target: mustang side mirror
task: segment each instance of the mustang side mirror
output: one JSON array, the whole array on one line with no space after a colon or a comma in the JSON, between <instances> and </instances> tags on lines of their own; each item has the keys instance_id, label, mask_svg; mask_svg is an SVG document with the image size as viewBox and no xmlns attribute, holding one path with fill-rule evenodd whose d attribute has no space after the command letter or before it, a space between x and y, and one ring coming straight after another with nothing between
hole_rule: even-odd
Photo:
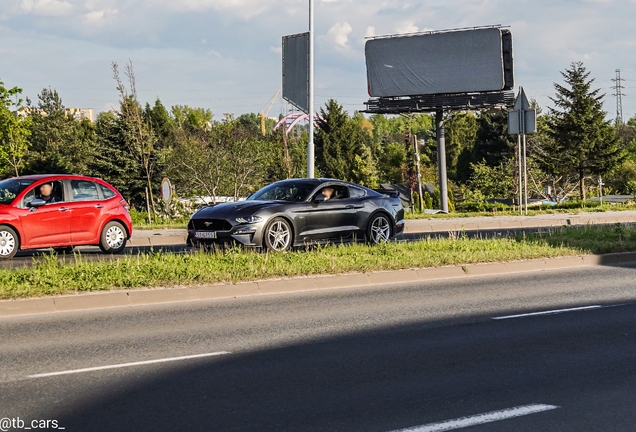
<instances>
[{"instance_id":1,"label":"mustang side mirror","mask_svg":"<svg viewBox=\"0 0 636 432\"><path fill-rule=\"evenodd\" d=\"M34 209L41 207L45 205L46 205L46 201L45 201L42 199L36 198L27 204L27 207Z\"/></svg>"},{"instance_id":2,"label":"mustang side mirror","mask_svg":"<svg viewBox=\"0 0 636 432\"><path fill-rule=\"evenodd\" d=\"M314 197L314 202L318 203L327 201L327 197L323 194L319 194Z\"/></svg>"}]
</instances>

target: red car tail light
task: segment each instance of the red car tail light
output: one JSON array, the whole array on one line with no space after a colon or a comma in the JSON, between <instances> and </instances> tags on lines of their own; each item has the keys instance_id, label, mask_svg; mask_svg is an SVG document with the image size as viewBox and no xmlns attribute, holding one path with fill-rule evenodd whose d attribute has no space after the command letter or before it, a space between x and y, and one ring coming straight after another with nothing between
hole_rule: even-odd
<instances>
[{"instance_id":1,"label":"red car tail light","mask_svg":"<svg viewBox=\"0 0 636 432\"><path fill-rule=\"evenodd\" d=\"M123 200L120 200L120 204L128 211L129 210L129 206L125 199L121 199Z\"/></svg>"}]
</instances>

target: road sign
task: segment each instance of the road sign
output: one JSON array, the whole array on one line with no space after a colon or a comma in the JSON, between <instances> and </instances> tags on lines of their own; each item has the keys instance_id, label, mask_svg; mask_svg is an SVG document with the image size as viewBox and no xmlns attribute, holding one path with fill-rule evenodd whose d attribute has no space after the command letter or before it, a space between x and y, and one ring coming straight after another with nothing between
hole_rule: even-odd
<instances>
[{"instance_id":1,"label":"road sign","mask_svg":"<svg viewBox=\"0 0 636 432\"><path fill-rule=\"evenodd\" d=\"M162 181L161 188L161 192L162 198L164 202L169 203L172 197L173 190L173 186L168 178L164 178Z\"/></svg>"},{"instance_id":2,"label":"road sign","mask_svg":"<svg viewBox=\"0 0 636 432\"><path fill-rule=\"evenodd\" d=\"M508 130L509 134L514 134L518 135L523 134L532 134L536 133L537 126L536 125L536 110L532 109L524 89L521 87L520 91L515 103L513 111L508 112Z\"/></svg>"}]
</instances>

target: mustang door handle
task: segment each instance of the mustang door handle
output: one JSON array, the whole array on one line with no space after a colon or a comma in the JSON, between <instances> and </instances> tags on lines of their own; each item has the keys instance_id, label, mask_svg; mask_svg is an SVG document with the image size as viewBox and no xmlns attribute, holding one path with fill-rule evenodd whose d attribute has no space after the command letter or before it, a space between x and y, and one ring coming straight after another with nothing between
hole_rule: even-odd
<instances>
[{"instance_id":1,"label":"mustang door handle","mask_svg":"<svg viewBox=\"0 0 636 432\"><path fill-rule=\"evenodd\" d=\"M65 207L62 207L58 209L58 211L63 212L65 212L69 210L69 209Z\"/></svg>"},{"instance_id":2,"label":"mustang door handle","mask_svg":"<svg viewBox=\"0 0 636 432\"><path fill-rule=\"evenodd\" d=\"M344 208L348 209L363 208L363 206L361 205L348 205Z\"/></svg>"}]
</instances>

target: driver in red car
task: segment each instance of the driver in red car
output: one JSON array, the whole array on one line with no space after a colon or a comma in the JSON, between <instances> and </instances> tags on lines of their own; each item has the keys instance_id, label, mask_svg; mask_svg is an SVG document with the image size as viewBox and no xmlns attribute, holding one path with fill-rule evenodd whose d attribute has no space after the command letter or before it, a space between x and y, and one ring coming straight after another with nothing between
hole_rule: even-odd
<instances>
[{"instance_id":1,"label":"driver in red car","mask_svg":"<svg viewBox=\"0 0 636 432\"><path fill-rule=\"evenodd\" d=\"M53 194L53 184L51 183L43 183L39 188L40 196L39 198L43 200L48 204L53 203L60 202L60 200L54 195Z\"/></svg>"}]
</instances>

